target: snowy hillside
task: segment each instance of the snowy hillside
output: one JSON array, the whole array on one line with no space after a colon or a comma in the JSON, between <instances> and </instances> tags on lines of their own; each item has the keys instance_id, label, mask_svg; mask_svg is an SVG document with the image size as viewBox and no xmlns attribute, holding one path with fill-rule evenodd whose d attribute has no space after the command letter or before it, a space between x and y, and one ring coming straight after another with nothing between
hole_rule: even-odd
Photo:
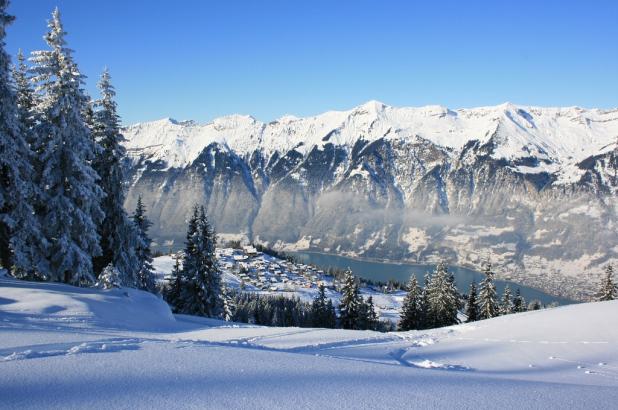
<instances>
[{"instance_id":1,"label":"snowy hillside","mask_svg":"<svg viewBox=\"0 0 618 410\"><path fill-rule=\"evenodd\" d=\"M310 118L285 117L267 124L246 116L228 116L206 124L165 120L128 126L125 131L129 156L127 209L133 209L137 197L142 194L154 222L152 233L160 245L179 247L184 236L186 219L193 203L203 203L222 237L242 237L280 249L317 251L342 255L424 263L446 258L452 264L478 269L480 262L490 254L502 279L509 279L562 296L588 300L603 264L618 260L617 212L618 204L618 110L531 107L506 104L493 107L453 110L442 107L396 108L373 101L347 111L329 112Z\"/></svg>"},{"instance_id":2,"label":"snowy hillside","mask_svg":"<svg viewBox=\"0 0 618 410\"><path fill-rule=\"evenodd\" d=\"M23 282L3 277L0 281L0 395L2 408L271 408L284 406L290 408L410 408L572 408L609 409L618 398L618 301L584 304L500 317L495 319L428 331L383 334L367 331L256 327L183 316L173 317L163 302L140 291L80 289L58 284Z\"/></svg>"}]
</instances>

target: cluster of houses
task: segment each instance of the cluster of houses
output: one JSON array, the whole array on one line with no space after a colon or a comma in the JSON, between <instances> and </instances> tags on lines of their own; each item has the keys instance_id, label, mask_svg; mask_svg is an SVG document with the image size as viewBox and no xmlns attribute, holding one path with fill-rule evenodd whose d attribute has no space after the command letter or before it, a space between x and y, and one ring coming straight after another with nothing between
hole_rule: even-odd
<instances>
[{"instance_id":1,"label":"cluster of houses","mask_svg":"<svg viewBox=\"0 0 618 410\"><path fill-rule=\"evenodd\" d=\"M228 248L217 249L217 255L220 266L225 273L231 274L237 278L241 289L250 290L258 290L274 292L291 292L296 291L300 288L316 288L323 282L326 286L330 285L325 279L323 271L309 265L293 263L264 254L258 251L252 246L244 246L240 249Z\"/></svg>"}]
</instances>

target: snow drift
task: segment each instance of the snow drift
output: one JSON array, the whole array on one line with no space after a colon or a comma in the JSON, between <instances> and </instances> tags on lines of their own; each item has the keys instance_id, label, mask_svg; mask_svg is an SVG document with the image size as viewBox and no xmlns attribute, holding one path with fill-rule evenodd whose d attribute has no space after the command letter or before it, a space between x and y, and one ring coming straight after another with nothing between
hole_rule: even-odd
<instances>
[{"instance_id":1,"label":"snow drift","mask_svg":"<svg viewBox=\"0 0 618 410\"><path fill-rule=\"evenodd\" d=\"M0 407L15 408L244 408L392 408L396 407L445 408L609 408L618 398L618 301L573 305L548 310L516 314L479 322L434 330L386 333L329 329L268 328L183 316L172 317L162 301L141 291L80 289L64 285L22 282L2 277L0 287Z\"/></svg>"}]
</instances>

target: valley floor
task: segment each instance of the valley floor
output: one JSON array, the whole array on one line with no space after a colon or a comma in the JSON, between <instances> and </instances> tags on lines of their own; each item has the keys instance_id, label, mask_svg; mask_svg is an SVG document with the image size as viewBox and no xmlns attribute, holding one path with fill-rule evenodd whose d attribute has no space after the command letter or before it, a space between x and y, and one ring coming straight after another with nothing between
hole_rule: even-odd
<instances>
[{"instance_id":1,"label":"valley floor","mask_svg":"<svg viewBox=\"0 0 618 410\"><path fill-rule=\"evenodd\" d=\"M597 409L612 408L618 399L618 301L575 305L500 317L490 320L427 331L380 333L364 331L260 327L171 314L157 297L135 290L118 289L105 291L54 284L22 282L0 276L0 407L5 408L444 408L576 408Z\"/></svg>"}]
</instances>

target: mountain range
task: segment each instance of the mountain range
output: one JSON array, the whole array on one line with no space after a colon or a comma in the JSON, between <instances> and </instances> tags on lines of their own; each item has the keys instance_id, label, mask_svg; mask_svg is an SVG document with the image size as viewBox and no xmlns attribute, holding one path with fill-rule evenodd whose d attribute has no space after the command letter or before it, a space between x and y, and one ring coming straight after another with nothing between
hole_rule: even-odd
<instances>
[{"instance_id":1,"label":"mountain range","mask_svg":"<svg viewBox=\"0 0 618 410\"><path fill-rule=\"evenodd\" d=\"M234 115L223 117L206 124L168 119L131 125L124 129L127 152L127 209L132 209L141 194L153 221L152 234L159 246L181 247L186 229L186 220L194 203L204 204L222 240L244 238L284 250L309 250L357 257L428 263L444 258L450 263L478 269L489 258L500 278L512 280L562 296L583 300L593 295L604 264L618 261L618 109L551 108L522 106L507 103L496 106L453 110L440 106L399 108L372 101L347 111L333 111L306 118L286 116L266 124L249 116Z\"/></svg>"}]
</instances>

